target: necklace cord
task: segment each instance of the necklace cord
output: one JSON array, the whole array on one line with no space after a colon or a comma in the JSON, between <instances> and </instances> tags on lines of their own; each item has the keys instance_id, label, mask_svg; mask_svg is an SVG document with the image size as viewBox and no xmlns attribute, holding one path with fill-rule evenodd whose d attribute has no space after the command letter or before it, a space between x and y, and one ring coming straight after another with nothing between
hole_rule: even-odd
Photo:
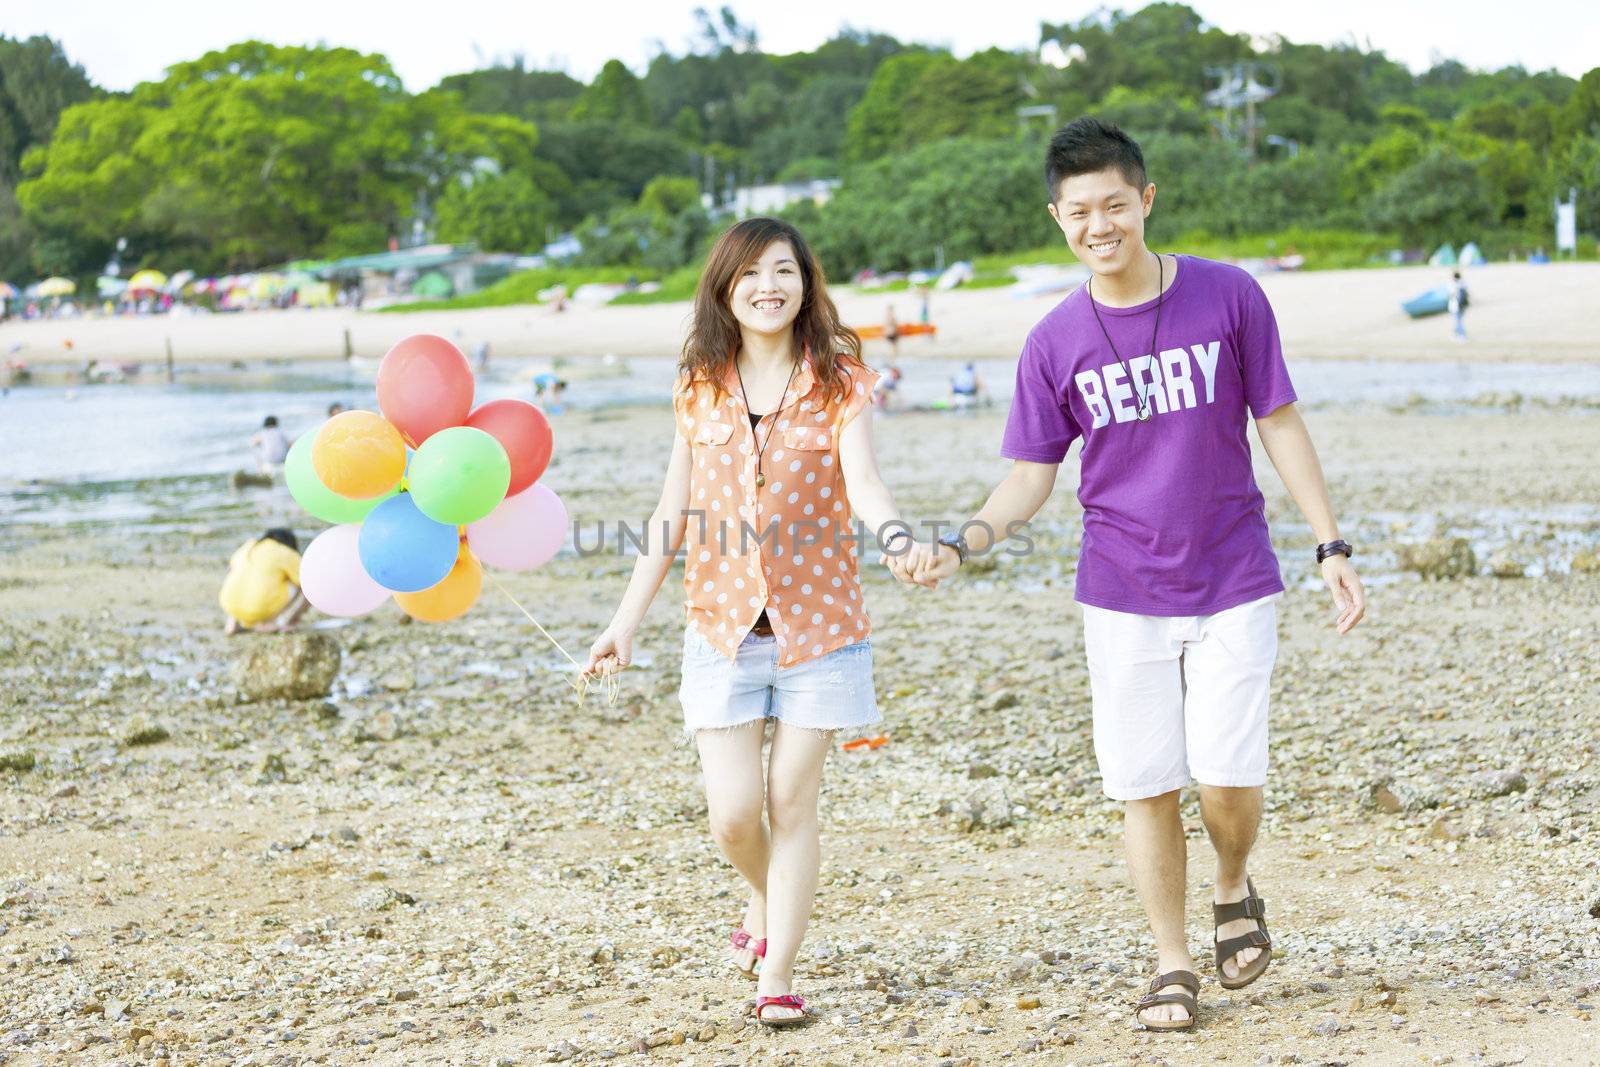
<instances>
[{"instance_id":1,"label":"necklace cord","mask_svg":"<svg viewBox=\"0 0 1600 1067\"><path fill-rule=\"evenodd\" d=\"M769 430L765 441L757 440L758 447L756 455L757 473L757 487L764 486L764 475L762 467L764 452L776 427L776 420ZM791 371L778 405L771 414L781 413L786 405L789 391L800 364L800 359L796 359L791 367ZM742 378L742 373L738 366L736 353L735 358L735 371L739 382L741 398L748 414L750 409L747 393ZM754 427L751 434L755 436Z\"/></svg>"},{"instance_id":2,"label":"necklace cord","mask_svg":"<svg viewBox=\"0 0 1600 1067\"><path fill-rule=\"evenodd\" d=\"M1157 356L1157 342L1162 309L1164 305L1164 263L1158 253L1152 253L1158 261L1158 289L1149 358L1153 369L1160 369ZM1096 320L1111 350L1137 394L1137 385L1134 381L1130 366L1117 350L1092 295L1092 277L1086 284L1085 289ZM1154 370L1150 376L1150 383L1138 402L1139 421L1149 420L1151 397L1156 385Z\"/></svg>"}]
</instances>

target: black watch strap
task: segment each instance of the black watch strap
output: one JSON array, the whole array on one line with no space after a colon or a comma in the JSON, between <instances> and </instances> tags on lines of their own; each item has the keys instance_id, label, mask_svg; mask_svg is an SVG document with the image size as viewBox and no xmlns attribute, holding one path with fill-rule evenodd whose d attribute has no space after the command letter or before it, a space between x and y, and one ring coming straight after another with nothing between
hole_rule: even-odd
<instances>
[{"instance_id":1,"label":"black watch strap","mask_svg":"<svg viewBox=\"0 0 1600 1067\"><path fill-rule=\"evenodd\" d=\"M1341 555L1349 559L1353 554L1353 547L1347 542L1341 539L1318 545L1316 551L1316 559L1319 564L1323 562L1328 558L1335 555Z\"/></svg>"},{"instance_id":2,"label":"black watch strap","mask_svg":"<svg viewBox=\"0 0 1600 1067\"><path fill-rule=\"evenodd\" d=\"M959 564L965 564L969 557L970 549L963 535L958 533L942 535L936 540L939 544L950 547L956 551Z\"/></svg>"}]
</instances>

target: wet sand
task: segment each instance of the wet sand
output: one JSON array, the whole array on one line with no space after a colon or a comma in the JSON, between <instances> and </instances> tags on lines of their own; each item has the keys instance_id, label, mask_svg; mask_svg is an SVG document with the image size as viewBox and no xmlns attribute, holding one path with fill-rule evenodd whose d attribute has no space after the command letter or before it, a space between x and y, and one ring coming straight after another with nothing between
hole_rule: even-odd
<instances>
[{"instance_id":1,"label":"wet sand","mask_svg":"<svg viewBox=\"0 0 1600 1067\"><path fill-rule=\"evenodd\" d=\"M1039 553L964 575L937 592L901 589L874 567L865 578L888 745L869 753L836 753L825 776L822 888L796 984L819 1016L805 1031L769 1034L747 1019L753 988L728 966L725 934L742 907L737 880L708 839L697 761L678 730L679 571L654 603L617 705L573 702L559 658L495 589L459 623L399 626L394 608L335 631L345 658L333 701L238 703L228 664L265 635L224 640L214 598L229 550L278 514L200 516L183 537L126 529L12 530L0 574L0 852L0 1050L10 1063L594 1063L613 1058L680 1064L1560 1063L1600 1063L1600 848L1594 694L1600 690L1600 578L1581 557L1600 543L1592 412L1309 411L1372 604L1367 623L1337 640L1325 593L1307 588L1309 537L1265 464L1259 471L1286 575L1267 814L1252 873L1268 904L1280 955L1262 982L1229 994L1211 981L1207 897L1212 853L1189 801L1191 939L1205 980L1198 1032L1176 1037L1135 1032L1129 1009L1152 970L1154 955L1121 861L1119 809L1099 795L1089 737L1088 685L1070 586L1077 522L1075 458L1040 518ZM657 494L671 415L646 411L558 418L556 463L546 477L580 521L644 517ZM965 516L1001 474L999 413L880 419L882 467L908 515ZM599 630L626 584L627 560L568 555L503 583L576 655ZM1542 575L1426 582L1396 569L1397 545L1441 532L1466 532L1489 557ZM168 731L152 744L123 741L134 724Z\"/></svg>"},{"instance_id":2,"label":"wet sand","mask_svg":"<svg viewBox=\"0 0 1600 1067\"><path fill-rule=\"evenodd\" d=\"M34 363L163 363L169 339L177 362L341 357L347 334L356 357L376 359L402 336L426 331L454 338L469 350L486 339L499 357L659 356L676 354L690 309L687 302L649 306L601 307L575 305L561 315L536 305L473 310L384 314L337 309L253 312L197 316L16 322L0 325L0 353L20 343L16 357ZM1466 271L1472 301L1467 317L1470 343L1453 342L1448 315L1412 321L1399 308L1402 301L1449 280L1449 271L1424 267L1267 274L1260 279L1278 314L1286 351L1295 359L1378 359L1559 362L1596 358L1594 307L1600 292L1600 263L1544 265L1494 264ZM1029 329L1063 294L1018 298L1007 288L933 294L932 318L939 327L938 339L905 338L902 356L941 358L1014 357ZM842 288L835 291L846 321L856 326L881 323L891 302L901 321L915 321L918 303L910 293L884 294ZM891 353L886 341L871 341L865 349L870 362L881 362Z\"/></svg>"}]
</instances>

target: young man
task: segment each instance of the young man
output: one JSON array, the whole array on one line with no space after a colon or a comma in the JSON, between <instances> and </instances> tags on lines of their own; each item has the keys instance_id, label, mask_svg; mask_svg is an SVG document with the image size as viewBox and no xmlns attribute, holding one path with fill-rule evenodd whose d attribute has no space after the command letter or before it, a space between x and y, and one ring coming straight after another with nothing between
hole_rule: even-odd
<instances>
[{"instance_id":1,"label":"young man","mask_svg":"<svg viewBox=\"0 0 1600 1067\"><path fill-rule=\"evenodd\" d=\"M1246 426L1252 416L1266 452L1319 542L1316 556L1338 609L1337 632L1347 633L1364 614L1364 595L1339 532L1315 451L1296 408L1271 307L1252 277L1229 264L1150 252L1143 233L1155 196L1138 145L1118 128L1083 117L1057 131L1047 152L1048 211L1092 277L1034 327L1019 358L1014 398L1001 449L1014 467L961 535L918 548L890 564L902 578L933 585L1045 504L1071 443L1083 439L1080 491L1085 522L1077 578L1091 682L1095 748L1106 795L1124 802L1127 862L1157 943L1157 975L1135 1012L1148 1029L1187 1029L1194 1024L1199 984L1184 932L1186 848L1179 812L1180 788L1198 780L1202 817L1217 854L1214 905L1217 973L1224 988L1239 988L1257 979L1270 962L1271 941L1246 863L1259 823L1266 772L1269 684L1276 651L1275 601L1283 588L1252 466Z\"/></svg>"}]
</instances>

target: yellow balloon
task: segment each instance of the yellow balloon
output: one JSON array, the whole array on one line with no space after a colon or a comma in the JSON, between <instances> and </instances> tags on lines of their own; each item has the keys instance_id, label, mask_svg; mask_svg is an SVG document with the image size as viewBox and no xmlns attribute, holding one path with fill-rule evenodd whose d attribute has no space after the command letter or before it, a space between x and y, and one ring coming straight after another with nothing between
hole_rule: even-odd
<instances>
[{"instance_id":1,"label":"yellow balloon","mask_svg":"<svg viewBox=\"0 0 1600 1067\"><path fill-rule=\"evenodd\" d=\"M351 499L365 499L383 495L394 489L401 480L406 468L405 444L398 430L382 416L369 411L351 410L332 417L317 432L312 451L312 466L319 480L332 492Z\"/></svg>"},{"instance_id":2,"label":"yellow balloon","mask_svg":"<svg viewBox=\"0 0 1600 1067\"><path fill-rule=\"evenodd\" d=\"M445 622L465 614L473 605L481 593L483 574L481 565L466 544L461 543L457 561L447 576L435 585L419 592L394 594L395 602L412 618L425 622Z\"/></svg>"}]
</instances>

